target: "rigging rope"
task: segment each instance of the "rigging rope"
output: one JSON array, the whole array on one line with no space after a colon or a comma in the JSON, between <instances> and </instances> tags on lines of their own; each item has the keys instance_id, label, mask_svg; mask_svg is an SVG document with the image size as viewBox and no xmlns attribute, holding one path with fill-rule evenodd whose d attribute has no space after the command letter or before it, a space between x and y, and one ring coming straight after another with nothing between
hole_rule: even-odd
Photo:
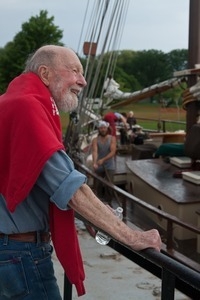
<instances>
[{"instance_id":1,"label":"rigging rope","mask_svg":"<svg viewBox=\"0 0 200 300\"><path fill-rule=\"evenodd\" d=\"M86 74L85 74L88 85L82 97L84 104L86 100L85 98L92 99L96 97L96 94L95 94L101 83L99 79L100 70L105 69L104 75L107 75L109 68L115 69L112 65L112 58L116 65L116 58L117 54L112 52L115 47L119 45L119 39L121 39L122 32L122 28L121 21L124 27L126 11L125 13L124 8L125 7L127 11L129 1L125 0L117 1L118 0L113 1L109 0L110 1L102 1L98 2L93 10L96 12L93 17L94 21L92 28L92 33L90 33L90 42L98 42L97 48L101 47L100 52L98 56L98 61L92 57L88 56L87 62ZM110 55L109 64L105 66L104 65L105 52L110 50ZM80 112L82 109L84 107L80 105ZM97 32L95 38L94 31ZM93 77L94 71L95 68L95 74Z\"/></svg>"},{"instance_id":2,"label":"rigging rope","mask_svg":"<svg viewBox=\"0 0 200 300\"><path fill-rule=\"evenodd\" d=\"M81 30L81 32L78 44L77 51L78 56L79 54L81 42L81 38L83 34L85 24L87 17L87 15L89 7L89 0L88 0L85 13L84 16L83 22Z\"/></svg>"},{"instance_id":3,"label":"rigging rope","mask_svg":"<svg viewBox=\"0 0 200 300\"><path fill-rule=\"evenodd\" d=\"M83 123L86 123L90 120L93 113L93 109L91 106L91 99L95 99L97 96L97 90L103 89L103 79L101 75L103 69L103 74L107 75L110 71L114 74L118 53L118 48L121 40L123 29L130 0L108 0L104 1L100 0L92 1L92 7L90 4L91 2L88 0L84 17L83 25L81 31L81 36L78 47L78 54L81 58L80 48L81 40L83 40L83 35L85 34L84 42L87 41L89 46L85 69L85 76L87 83L86 87L79 97L79 105L77 112L80 117L79 123L69 126L71 131L73 127L74 140L77 138L77 132L80 133L84 132ZM97 47L97 52L95 55L91 55L91 50L94 43ZM97 115L97 119L101 117ZM102 98L102 93L99 97ZM72 144L73 142L73 136L72 138Z\"/></svg>"},{"instance_id":4,"label":"rigging rope","mask_svg":"<svg viewBox=\"0 0 200 300\"><path fill-rule=\"evenodd\" d=\"M193 94L190 90L190 88L187 88L183 93L183 109L187 110L187 105L192 102L197 101L198 101L197 95Z\"/></svg>"}]
</instances>

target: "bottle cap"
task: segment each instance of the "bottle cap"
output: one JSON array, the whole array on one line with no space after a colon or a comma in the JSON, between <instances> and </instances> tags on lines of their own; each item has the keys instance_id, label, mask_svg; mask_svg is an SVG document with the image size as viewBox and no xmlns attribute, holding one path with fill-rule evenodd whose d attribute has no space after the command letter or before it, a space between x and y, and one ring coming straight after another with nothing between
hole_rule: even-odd
<instances>
[{"instance_id":1,"label":"bottle cap","mask_svg":"<svg viewBox=\"0 0 200 300\"><path fill-rule=\"evenodd\" d=\"M120 212L118 213L123 213L123 208L121 207L117 207L116 211Z\"/></svg>"}]
</instances>

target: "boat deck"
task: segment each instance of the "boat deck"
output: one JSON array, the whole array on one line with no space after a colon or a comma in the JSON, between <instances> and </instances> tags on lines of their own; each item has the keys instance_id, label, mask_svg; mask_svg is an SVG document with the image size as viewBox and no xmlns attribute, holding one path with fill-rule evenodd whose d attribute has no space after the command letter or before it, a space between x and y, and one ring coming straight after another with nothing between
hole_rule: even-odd
<instances>
[{"instance_id":1,"label":"boat deck","mask_svg":"<svg viewBox=\"0 0 200 300\"><path fill-rule=\"evenodd\" d=\"M180 178L174 178L173 175L175 171L180 170L179 168L165 162L161 159L146 159L132 160L130 153L122 153L117 153L116 157L115 184L129 192L133 195L142 200L186 222L196 226L200 221L199 205L200 201L198 194L200 191L200 186L197 186ZM126 212L126 217L129 222L133 223L139 227L146 229L157 228L165 239L167 230L166 221L156 215L148 214L146 210L130 202L131 203L127 203ZM182 230L179 226L175 226L174 233L174 249L181 253L195 262L200 263L200 237L197 239L196 235L191 235L186 231ZM112 201L112 206L115 207L118 205L118 199ZM152 191L148 189L152 187ZM138 184L138 177L140 181ZM132 186L132 191L130 188Z\"/></svg>"},{"instance_id":2,"label":"boat deck","mask_svg":"<svg viewBox=\"0 0 200 300\"><path fill-rule=\"evenodd\" d=\"M198 211L200 204L200 200L199 196L200 192L200 186L186 181L181 178L175 178L174 174L181 169L163 161L163 159L147 159L145 160L130 160L126 163L128 168L127 175L127 181L128 191L133 193L133 195L159 209L172 215L185 222L198 227ZM174 237L179 240L184 240L196 238L198 235L193 232L176 225L174 231ZM166 220L152 216L154 220L162 229L167 230L167 225ZM200 247L196 250L200 253Z\"/></svg>"},{"instance_id":3,"label":"boat deck","mask_svg":"<svg viewBox=\"0 0 200 300\"><path fill-rule=\"evenodd\" d=\"M194 184L184 180L181 178L174 178L174 174L181 170L181 169L177 167L163 161L163 159L149 159L145 160L129 160L127 163L127 167L133 175L133 173L147 184L151 186L172 201L178 204L185 204L185 205L193 203L200 203L199 194L200 196L200 185L194 185Z\"/></svg>"}]
</instances>

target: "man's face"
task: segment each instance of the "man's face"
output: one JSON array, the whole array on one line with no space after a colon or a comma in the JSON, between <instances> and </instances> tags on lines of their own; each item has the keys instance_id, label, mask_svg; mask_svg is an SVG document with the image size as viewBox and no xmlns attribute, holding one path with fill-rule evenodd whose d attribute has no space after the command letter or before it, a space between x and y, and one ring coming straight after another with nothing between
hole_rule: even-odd
<instances>
[{"instance_id":1,"label":"man's face","mask_svg":"<svg viewBox=\"0 0 200 300\"><path fill-rule=\"evenodd\" d=\"M108 133L108 128L106 126L102 126L98 128L99 132L99 135L102 136L106 136Z\"/></svg>"},{"instance_id":2,"label":"man's face","mask_svg":"<svg viewBox=\"0 0 200 300\"><path fill-rule=\"evenodd\" d=\"M52 72L52 76L50 81L49 88L50 91L59 110L66 112L74 110L78 104L78 95L81 91L87 84L83 75L83 71L82 66L78 58L74 52L68 49L67 50L66 60L64 54L62 57L62 64L60 60L58 63L58 67L54 68Z\"/></svg>"}]
</instances>

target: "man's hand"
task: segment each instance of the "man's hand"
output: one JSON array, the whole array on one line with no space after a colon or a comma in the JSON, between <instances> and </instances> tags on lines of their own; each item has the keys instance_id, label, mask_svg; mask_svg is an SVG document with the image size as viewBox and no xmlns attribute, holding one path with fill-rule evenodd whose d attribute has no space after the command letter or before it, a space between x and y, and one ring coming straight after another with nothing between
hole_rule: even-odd
<instances>
[{"instance_id":1,"label":"man's hand","mask_svg":"<svg viewBox=\"0 0 200 300\"><path fill-rule=\"evenodd\" d=\"M156 229L151 229L153 230L143 231L138 231L137 234L134 230L134 234L133 232L135 242L132 242L134 243L130 245L132 249L136 250L137 251L143 250L147 248L153 248L158 251L160 251L162 244L162 242L159 233ZM136 234L137 236L137 237L135 236Z\"/></svg>"}]
</instances>

